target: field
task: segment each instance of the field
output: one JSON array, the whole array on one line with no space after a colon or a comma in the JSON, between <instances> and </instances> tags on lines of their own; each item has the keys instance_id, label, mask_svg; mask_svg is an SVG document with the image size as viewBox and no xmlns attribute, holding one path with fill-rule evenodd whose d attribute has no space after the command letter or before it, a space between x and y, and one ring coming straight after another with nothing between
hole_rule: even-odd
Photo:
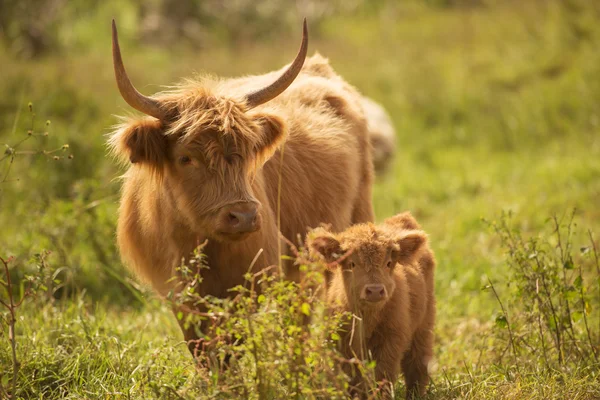
<instances>
[{"instance_id":1,"label":"field","mask_svg":"<svg viewBox=\"0 0 600 400\"><path fill-rule=\"evenodd\" d=\"M365 94L384 104L395 122L398 146L392 167L377 179L373 195L377 220L410 209L428 233L437 258L436 293L438 304L435 356L427 399L467 398L480 399L600 399L600 47L600 5L590 1L441 1L360 2L344 8L336 2L308 23L311 36L309 54L319 50L343 77ZM10 272L0 271L0 299L7 304L29 293L13 314L0 307L0 398L135 398L309 398L338 396L343 379L322 366L312 375L276 360L292 357L301 336L289 319L276 320L263 308L256 314L248 353L226 374L198 370L189 354L169 305L155 297L122 266L114 240L122 168L107 154L106 135L121 115L131 113L115 87L110 49L110 19L118 19L125 61L132 80L145 95L198 72L227 76L263 73L278 68L293 58L300 38L300 16L315 8L292 7L279 22L250 20L246 31L239 27L235 7L209 32L196 33L202 42L172 39L176 28L165 25L164 36L142 30L161 1L151 2L144 26L135 2L79 0L62 11L47 9L57 2L23 2L22 10L10 3L11 18L0 18L0 143L4 146L0 155L0 254ZM42 51L16 32L31 23L26 11L53 19ZM300 289L277 283L264 300L287 315L290 297ZM306 365L318 365L320 341L305 342ZM396 399L405 396L402 381L396 385ZM312 328L317 338L331 321ZM243 321L248 304L232 320Z\"/></svg>"}]
</instances>

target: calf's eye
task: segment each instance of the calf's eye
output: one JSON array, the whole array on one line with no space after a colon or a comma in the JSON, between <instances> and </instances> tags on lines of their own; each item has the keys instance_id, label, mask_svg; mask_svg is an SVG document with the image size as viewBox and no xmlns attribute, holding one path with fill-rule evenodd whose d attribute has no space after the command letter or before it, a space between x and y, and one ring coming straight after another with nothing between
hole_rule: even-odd
<instances>
[{"instance_id":1,"label":"calf's eye","mask_svg":"<svg viewBox=\"0 0 600 400\"><path fill-rule=\"evenodd\" d=\"M185 165L191 163L191 158L187 156L181 156L179 159L180 164Z\"/></svg>"},{"instance_id":2,"label":"calf's eye","mask_svg":"<svg viewBox=\"0 0 600 400\"><path fill-rule=\"evenodd\" d=\"M350 262L349 264L350 268L354 268L355 267L355 263L354 262Z\"/></svg>"},{"instance_id":3,"label":"calf's eye","mask_svg":"<svg viewBox=\"0 0 600 400\"><path fill-rule=\"evenodd\" d=\"M393 262L389 261L387 263L387 267L390 268L391 268L393 264L391 263Z\"/></svg>"}]
</instances>

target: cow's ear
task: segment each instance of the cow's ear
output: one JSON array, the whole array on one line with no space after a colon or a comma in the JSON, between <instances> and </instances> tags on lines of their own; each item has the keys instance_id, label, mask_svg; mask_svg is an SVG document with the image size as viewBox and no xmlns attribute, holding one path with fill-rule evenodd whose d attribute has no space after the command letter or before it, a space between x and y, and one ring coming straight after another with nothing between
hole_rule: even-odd
<instances>
[{"instance_id":1,"label":"cow's ear","mask_svg":"<svg viewBox=\"0 0 600 400\"><path fill-rule=\"evenodd\" d=\"M260 138L256 146L257 158L263 162L270 158L284 140L287 134L287 127L284 121L280 117L269 114L258 114L254 116L255 121L259 126L261 130Z\"/></svg>"},{"instance_id":2,"label":"cow's ear","mask_svg":"<svg viewBox=\"0 0 600 400\"><path fill-rule=\"evenodd\" d=\"M312 250L319 254L324 258L327 263L331 263L339 258L343 254L339 241L330 234L322 234L312 238L310 242L310 246Z\"/></svg>"},{"instance_id":3,"label":"cow's ear","mask_svg":"<svg viewBox=\"0 0 600 400\"><path fill-rule=\"evenodd\" d=\"M163 132L164 131L162 123L158 120L154 119L142 119L119 127L109 140L109 144L115 154L123 160L133 163L138 163L147 164L153 167L159 167L166 161L168 154L168 141Z\"/></svg>"},{"instance_id":4,"label":"cow's ear","mask_svg":"<svg viewBox=\"0 0 600 400\"><path fill-rule=\"evenodd\" d=\"M398 229L408 229L413 230L422 229L418 223L411 213L407 211L396 215L385 220L384 219L384 224L391 228Z\"/></svg>"},{"instance_id":5,"label":"cow's ear","mask_svg":"<svg viewBox=\"0 0 600 400\"><path fill-rule=\"evenodd\" d=\"M421 250L423 250L427 244L427 234L420 230L404 230L398 234L394 241L397 247L392 252L392 259L396 262L405 265L411 264L415 262L420 254Z\"/></svg>"}]
</instances>

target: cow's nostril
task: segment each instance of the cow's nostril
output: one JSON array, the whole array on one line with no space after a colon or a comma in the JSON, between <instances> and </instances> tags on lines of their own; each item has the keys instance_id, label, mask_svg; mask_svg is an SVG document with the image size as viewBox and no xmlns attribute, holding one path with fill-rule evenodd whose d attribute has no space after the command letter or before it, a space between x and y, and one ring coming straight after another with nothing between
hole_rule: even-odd
<instances>
[{"instance_id":1,"label":"cow's nostril","mask_svg":"<svg viewBox=\"0 0 600 400\"><path fill-rule=\"evenodd\" d=\"M232 207L223 213L220 220L223 225L223 232L235 234L256 231L260 225L260 216L255 207L251 207L243 204Z\"/></svg>"},{"instance_id":2,"label":"cow's nostril","mask_svg":"<svg viewBox=\"0 0 600 400\"><path fill-rule=\"evenodd\" d=\"M384 291L383 287L380 291L380 296L382 296L383 297L385 293L385 289Z\"/></svg>"},{"instance_id":3,"label":"cow's nostril","mask_svg":"<svg viewBox=\"0 0 600 400\"><path fill-rule=\"evenodd\" d=\"M228 217L229 223L233 226L234 226L238 225L240 221L238 217L234 214L233 213L229 213Z\"/></svg>"}]
</instances>

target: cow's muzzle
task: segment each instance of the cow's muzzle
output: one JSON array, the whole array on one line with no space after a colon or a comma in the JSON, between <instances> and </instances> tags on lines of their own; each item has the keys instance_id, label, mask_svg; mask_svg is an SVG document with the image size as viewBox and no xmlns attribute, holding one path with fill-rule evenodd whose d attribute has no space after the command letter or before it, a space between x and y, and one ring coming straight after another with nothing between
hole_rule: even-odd
<instances>
[{"instance_id":1,"label":"cow's muzzle","mask_svg":"<svg viewBox=\"0 0 600 400\"><path fill-rule=\"evenodd\" d=\"M218 219L218 232L223 235L231 236L235 238L248 233L254 232L260 229L261 221L260 215L257 204L253 202L240 202L225 207L220 211Z\"/></svg>"}]
</instances>

